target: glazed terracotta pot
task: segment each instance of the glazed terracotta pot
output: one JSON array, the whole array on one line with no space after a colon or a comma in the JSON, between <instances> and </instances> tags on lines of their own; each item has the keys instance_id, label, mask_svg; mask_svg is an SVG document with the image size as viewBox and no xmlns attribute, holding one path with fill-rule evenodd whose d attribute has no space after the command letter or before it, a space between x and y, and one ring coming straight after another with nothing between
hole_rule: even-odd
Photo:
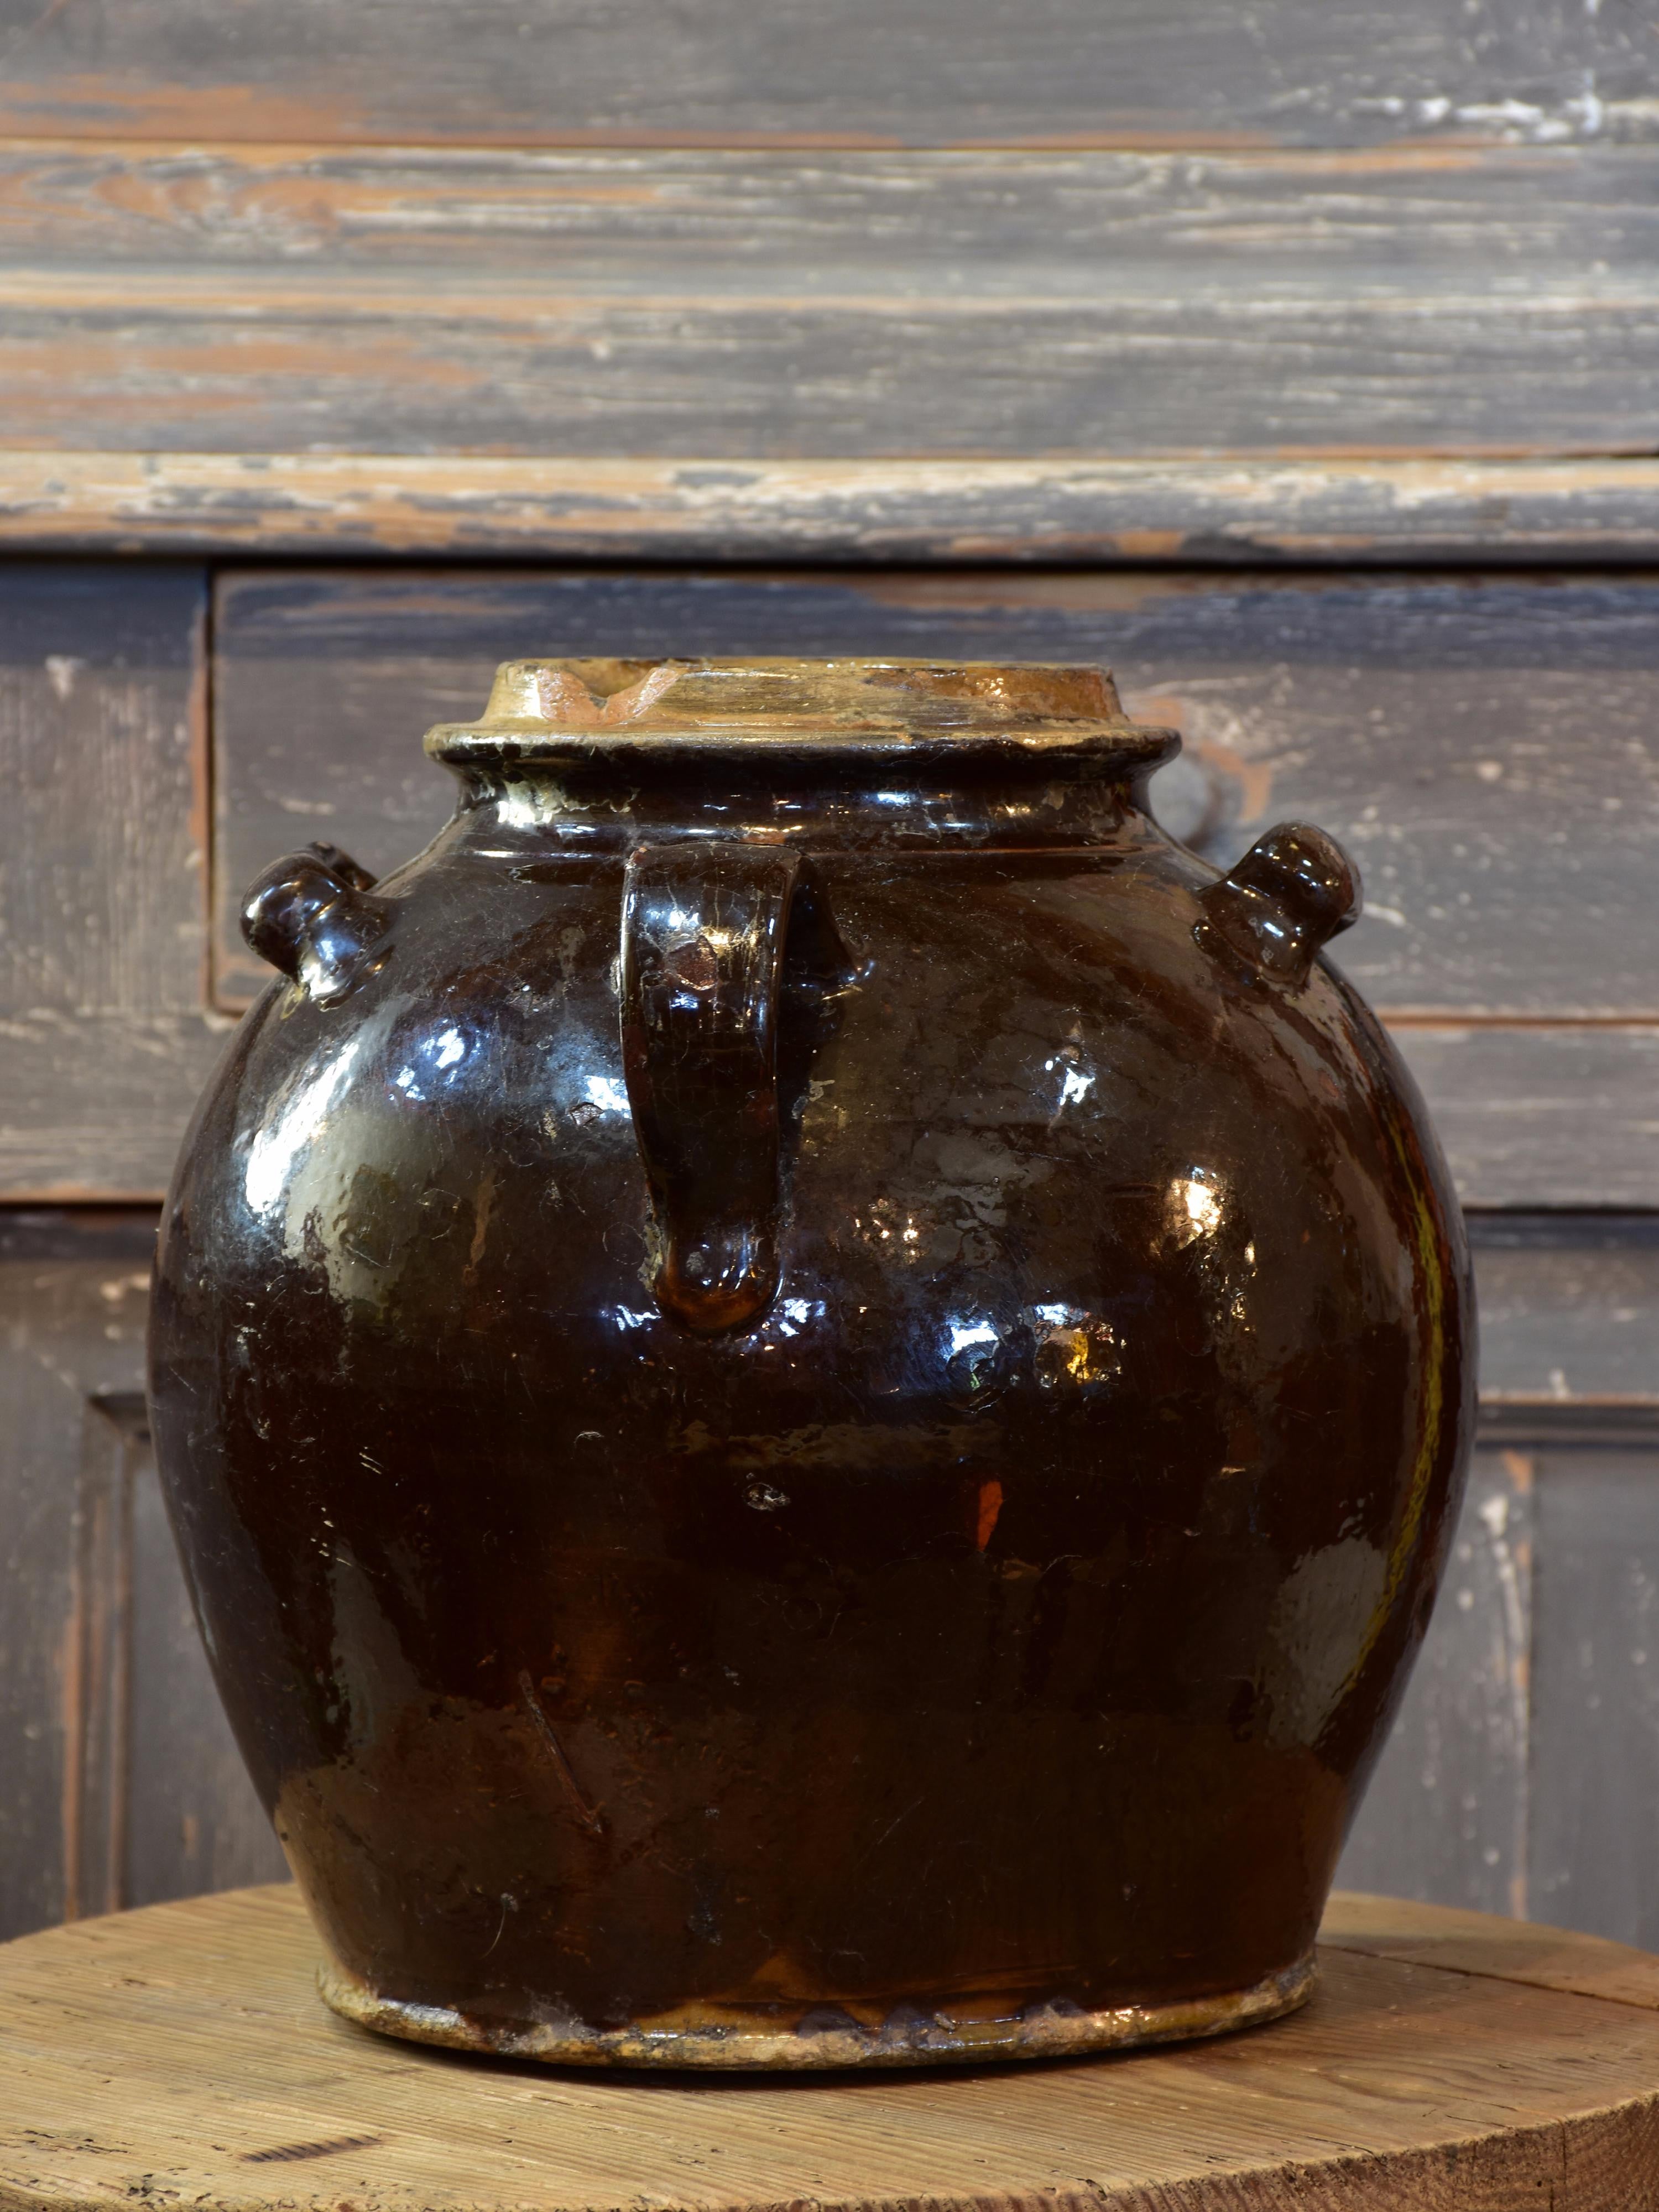
<instances>
[{"instance_id":1,"label":"glazed terracotta pot","mask_svg":"<svg viewBox=\"0 0 1659 2212\"><path fill-rule=\"evenodd\" d=\"M1146 781L1176 740L1128 722L1099 671L864 662L559 662L503 667L483 720L428 738L460 785L455 817L424 854L379 884L326 846L283 860L249 894L246 933L281 973L242 1027L189 1135L162 1229L153 1333L153 1407L162 1472L224 1702L328 1949L324 1994L351 2018L409 2037L559 2061L793 2067L1052 2054L1224 2029L1296 2004L1338 1849L1426 1620L1458 1492L1471 1409L1471 1296L1457 1209L1417 1096L1381 1028L1320 951L1358 910L1352 870L1317 830L1275 830L1224 878L1165 837L1144 810Z\"/></svg>"}]
</instances>

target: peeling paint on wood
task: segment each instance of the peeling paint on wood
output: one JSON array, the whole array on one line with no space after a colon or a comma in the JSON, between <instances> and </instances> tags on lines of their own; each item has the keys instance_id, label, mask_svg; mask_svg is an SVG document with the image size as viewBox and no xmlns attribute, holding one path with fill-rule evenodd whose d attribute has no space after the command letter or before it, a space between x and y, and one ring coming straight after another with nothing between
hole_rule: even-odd
<instances>
[{"instance_id":1,"label":"peeling paint on wood","mask_svg":"<svg viewBox=\"0 0 1659 2212\"><path fill-rule=\"evenodd\" d=\"M570 285L612 295L681 290L694 260L699 291L744 289L779 298L892 294L918 269L937 268L958 301L1086 288L1086 280L1161 270L1178 292L1185 268L1242 297L1262 271L1389 298L1412 282L1431 290L1455 270L1474 276L1483 245L1502 247L1515 290L1637 272L1659 222L1650 195L1656 155L1647 149L1414 147L1339 152L1089 151L742 151L727 148L600 152L414 147L46 143L0 138L0 250L17 269L122 269L138 281L163 268L289 274L290 284L319 284L328 271L454 273L468 297L515 279L524 300L556 300ZM1574 264L1593 240L1602 268Z\"/></svg>"},{"instance_id":2,"label":"peeling paint on wood","mask_svg":"<svg viewBox=\"0 0 1659 2212\"><path fill-rule=\"evenodd\" d=\"M226 1025L205 1011L203 988L207 897L198 785L205 736L203 717L204 580L199 571L161 566L144 570L67 566L0 571L0 769L7 795L4 863L0 872L0 1196L153 1194L162 1186L194 1096L221 1047Z\"/></svg>"},{"instance_id":3,"label":"peeling paint on wood","mask_svg":"<svg viewBox=\"0 0 1659 2212\"><path fill-rule=\"evenodd\" d=\"M30 1214L0 1209L0 1937L57 1920L281 1875L282 1858L229 1740L193 1624L144 1436L140 1394L153 1214Z\"/></svg>"},{"instance_id":4,"label":"peeling paint on wood","mask_svg":"<svg viewBox=\"0 0 1659 2212\"><path fill-rule=\"evenodd\" d=\"M1530 1906L1528 1883L1533 1561L1531 1464L1519 1452L1478 1452L1466 1501L1425 1644L1339 1869L1340 1885L1525 1918Z\"/></svg>"},{"instance_id":5,"label":"peeling paint on wood","mask_svg":"<svg viewBox=\"0 0 1659 2212\"><path fill-rule=\"evenodd\" d=\"M97 149L17 143L0 149L0 436L19 449L454 453L746 461L908 457L1544 456L1652 453L1647 368L1659 331L1656 150L1559 147L1243 155L1062 152L743 154L195 148Z\"/></svg>"},{"instance_id":6,"label":"peeling paint on wood","mask_svg":"<svg viewBox=\"0 0 1659 2212\"><path fill-rule=\"evenodd\" d=\"M1649 852L1659 820L1651 732L1659 697L1656 587L1645 578L1266 577L1011 573L733 576L433 572L250 573L219 585L216 967L229 1006L258 984L234 924L234 892L282 848L326 834L379 872L421 847L449 805L413 744L426 722L475 712L496 658L579 639L588 650L835 651L922 650L1012 658L1105 659L1115 665L1130 697L1183 723L1195 757L1161 782L1158 801L1176 832L1230 860L1269 815L1304 811L1352 841L1367 878L1372 915L1344 941L1343 962L1376 1000L1396 1008L1395 1034L1428 1098L1466 1202L1481 1206L1659 1205L1659 1032L1651 992L1659 965Z\"/></svg>"},{"instance_id":7,"label":"peeling paint on wood","mask_svg":"<svg viewBox=\"0 0 1659 2212\"><path fill-rule=\"evenodd\" d=\"M1659 1941L1659 1887L1654 1881L1654 1832L1659 1806L1659 1491L1651 1453L1568 1451L1540 1457L1534 1756L1540 1783L1535 1792L1533 1908L1538 1917L1651 1947Z\"/></svg>"},{"instance_id":8,"label":"peeling paint on wood","mask_svg":"<svg viewBox=\"0 0 1659 2212\"><path fill-rule=\"evenodd\" d=\"M678 143L1199 142L1362 144L1407 137L1547 143L1655 135L1659 130L1647 20L1640 9L1531 0L1474 13L1449 0L1396 0L1385 12L1337 0L1258 0L1248 11L1188 0L1121 0L1109 10L1070 0L1039 10L951 7L947 1L789 0L763 11L733 0L670 12L633 0L593 8L556 0L471 0L463 25L435 0L247 0L230 11L207 0L124 0L121 7L10 0L0 10L0 127L34 134L562 143L643 138Z\"/></svg>"},{"instance_id":9,"label":"peeling paint on wood","mask_svg":"<svg viewBox=\"0 0 1659 2212\"><path fill-rule=\"evenodd\" d=\"M1593 1401L1605 1407L1659 1408L1659 1215L1606 1218L1519 1212L1479 1214L1469 1224L1476 1267L1480 1317L1482 1391L1493 1412L1501 1407L1523 1425L1529 1409Z\"/></svg>"},{"instance_id":10,"label":"peeling paint on wood","mask_svg":"<svg viewBox=\"0 0 1659 2212\"><path fill-rule=\"evenodd\" d=\"M938 565L1091 561L1236 565L1421 560L1582 563L1659 556L1659 459L1133 462L1105 459L666 461L473 455L79 453L0 449L0 550L91 553L293 554L745 561L925 562Z\"/></svg>"},{"instance_id":11,"label":"peeling paint on wood","mask_svg":"<svg viewBox=\"0 0 1659 2212\"><path fill-rule=\"evenodd\" d=\"M1465 1204L1484 1207L1659 1207L1659 1025L1564 1024L1462 1027L1407 1024L1395 1024L1393 1035L1431 1109L1438 1136Z\"/></svg>"}]
</instances>

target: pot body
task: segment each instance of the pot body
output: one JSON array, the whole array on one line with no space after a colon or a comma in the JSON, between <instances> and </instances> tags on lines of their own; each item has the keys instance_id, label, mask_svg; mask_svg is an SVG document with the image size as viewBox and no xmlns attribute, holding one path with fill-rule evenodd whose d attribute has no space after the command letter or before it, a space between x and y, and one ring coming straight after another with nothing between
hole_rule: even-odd
<instances>
[{"instance_id":1,"label":"pot body","mask_svg":"<svg viewBox=\"0 0 1659 2212\"><path fill-rule=\"evenodd\" d=\"M1285 869L1224 879L1164 837L1135 801L1152 751L1121 741L1089 771L965 763L966 799L933 757L817 758L735 724L712 766L692 746L560 747L524 717L455 747L464 805L432 849L378 888L330 854L264 886L251 928L290 967L247 1018L198 1115L168 1203L159 1254L151 1381L159 1461L211 1659L238 1737L331 1954L325 1990L343 2010L399 2033L566 2060L798 2065L1037 2053L1232 2026L1296 2002L1340 1840L1427 1619L1460 1483L1472 1395L1470 1288L1456 1206L1411 1085L1376 1021L1281 912ZM567 715L602 717L626 670Z\"/></svg>"}]
</instances>

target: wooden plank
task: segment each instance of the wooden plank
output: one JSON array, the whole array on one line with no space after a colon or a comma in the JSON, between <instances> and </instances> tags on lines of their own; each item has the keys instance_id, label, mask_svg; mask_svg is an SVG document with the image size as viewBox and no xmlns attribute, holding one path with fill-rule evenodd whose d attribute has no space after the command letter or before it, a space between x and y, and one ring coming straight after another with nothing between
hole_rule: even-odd
<instances>
[{"instance_id":1,"label":"wooden plank","mask_svg":"<svg viewBox=\"0 0 1659 2212\"><path fill-rule=\"evenodd\" d=\"M1473 1207L1652 1208L1659 1205L1659 1115L1654 1104L1659 1079L1659 1026L1589 1024L1568 1020L1554 1024L1447 1026L1398 1023L1393 1033L1425 1100L1462 1197Z\"/></svg>"},{"instance_id":2,"label":"wooden plank","mask_svg":"<svg viewBox=\"0 0 1659 2212\"><path fill-rule=\"evenodd\" d=\"M1593 1728L1595 1699L1630 1705L1632 1662L1607 1630L1620 1611L1585 1585L1584 1541L1600 1526L1593 1505L1607 1478L1639 1522L1659 1474L1659 1219L1647 1216L1476 1214L1469 1221L1480 1316L1481 1440L1448 1569L1422 1654L1346 1851L1339 1877L1345 1886L1520 1915L1574 1918L1583 1908L1604 1915L1584 1924L1640 1941L1631 1869L1612 1881L1600 1857L1603 1833L1620 1838L1645 1823L1652 1764L1617 1740L1579 1826L1577 1771L1563 1780L1534 1770L1557 1739L1577 1750L1573 1728ZM1554 1890L1540 1899L1531 1876L1534 1787L1554 1789L1555 1802L1537 1808ZM1601 1619L1603 1634L1590 1649L1561 1629L1561 1607L1573 1618ZM1555 1605L1541 1638L1534 1634L1534 1590L1541 1583ZM1539 1471L1549 1480L1547 1541L1538 1537ZM1534 1694L1542 1698L1547 1719L1536 1743L1531 1722Z\"/></svg>"},{"instance_id":3,"label":"wooden plank","mask_svg":"<svg viewBox=\"0 0 1659 2212\"><path fill-rule=\"evenodd\" d=\"M1400 1018L1650 1020L1659 1014L1659 911L1650 892L1658 817L1659 584L1646 577L1541 580L1528 577L1238 577L1073 574L715 575L324 572L251 574L222 580L216 605L216 963L220 993L243 1000L262 973L240 946L234 915L241 886L306 827L338 841L377 873L418 848L447 817L453 787L417 750L424 726L478 711L495 659L552 651L884 653L1109 661L1133 710L1183 728L1190 752L1157 787L1166 823L1219 862L1230 863L1271 820L1304 816L1346 842L1366 878L1368 917L1341 942L1340 963L1374 1002Z\"/></svg>"},{"instance_id":4,"label":"wooden plank","mask_svg":"<svg viewBox=\"0 0 1659 2212\"><path fill-rule=\"evenodd\" d=\"M206 270L459 280L463 301L493 280L508 303L555 306L567 289L620 301L689 289L770 299L901 296L916 269L935 268L964 299L1020 301L1098 289L1114 307L1135 301L1158 275L1190 310L1196 277L1238 301L1267 273L1288 286L1280 306L1318 286L1385 302L1408 286L1430 295L1459 276L1491 289L1482 248L1500 247L1513 267L1506 291L1546 298L1553 284L1599 278L1605 305L1644 273L1659 222L1651 191L1659 146L1426 146L1334 152L1113 151L1054 146L1019 150L753 152L716 148L539 152L516 148L42 142L0 137L0 257L14 270ZM1591 247L1598 266L1574 268Z\"/></svg>"},{"instance_id":5,"label":"wooden plank","mask_svg":"<svg viewBox=\"0 0 1659 2212\"><path fill-rule=\"evenodd\" d=\"M1659 461L1639 458L1538 461L1360 459L1142 462L1097 459L653 460L533 456L0 451L0 550L83 553L437 556L455 559L642 559L678 562L898 562L952 566L995 562L1258 564L1444 562L1589 564L1659 558Z\"/></svg>"},{"instance_id":6,"label":"wooden plank","mask_svg":"<svg viewBox=\"0 0 1659 2212\"><path fill-rule=\"evenodd\" d=\"M198 569L16 565L0 569L0 770L8 799L0 860L0 1197L152 1195L163 1188L185 1121L227 1026L204 1010L204 862L202 794L204 580Z\"/></svg>"},{"instance_id":7,"label":"wooden plank","mask_svg":"<svg viewBox=\"0 0 1659 2212\"><path fill-rule=\"evenodd\" d=\"M153 1213L23 1213L0 1212L0 1936L58 1920L282 1875L283 1857L231 1741L195 1628L150 1455L140 1391Z\"/></svg>"},{"instance_id":8,"label":"wooden plank","mask_svg":"<svg viewBox=\"0 0 1659 2212\"><path fill-rule=\"evenodd\" d=\"M20 1462L0 1471L5 1522L21 1541L0 1605L9 1716L0 1715L0 1754L21 1779L0 1819L0 1927L9 1933L55 1917L228 1887L279 1871L281 1860L236 1757L208 1678L149 1465L136 1383L150 1218L12 1215L0 1251L0 1311L19 1361L0 1381L19 1437ZM1342 1879L1445 1902L1485 1898L1495 1910L1525 1910L1531 1463L1513 1450L1481 1453L1425 1650L1344 1862ZM1559 1331L1582 1311L1626 1341L1598 1367L1585 1354L1554 1382L1545 1413L1592 1415L1645 1359L1632 1319L1653 1332L1658 1240L1652 1223L1537 1218L1475 1222L1485 1394L1511 1424L1541 1418L1525 1390ZM56 1779L32 1780L30 1761L56 1753ZM90 1353L89 1396L64 1391ZM1616 1802L1607 1815L1615 1832L1634 1815ZM33 1506L16 1484L37 1484Z\"/></svg>"},{"instance_id":9,"label":"wooden plank","mask_svg":"<svg viewBox=\"0 0 1659 2212\"><path fill-rule=\"evenodd\" d=\"M248 636L247 684L268 659L308 735L275 779L234 745L225 759L222 895L299 833L326 827L382 866L419 844L446 789L412 749L428 719L476 705L494 657L578 637L646 651L690 635L699 644L854 650L860 645L1115 659L1152 709L1184 717L1206 777L1164 788L1170 820L1192 831L1212 797L1224 816L1207 840L1222 858L1267 811L1309 811L1354 840L1370 875L1373 913L1345 956L1375 998L1442 1024L1400 1028L1473 1204L1654 1204L1653 1029L1629 1018L1649 1012L1654 908L1647 896L1652 586L1646 579L1170 580L1142 577L453 578L356 580L359 637L338 611L309 677L295 665L341 579L274 580L270 636ZM199 876L190 743L196 580L189 572L76 571L9 569L0 616L0 750L11 764L12 830L32 866L5 874L0 1007L11 1045L0 1088L0 1187L14 1194L158 1195L191 1103L221 1039L198 1001ZM1460 842L1477 855L1460 925L1432 914ZM294 747L284 708L259 742ZM1558 1025L1492 1028L1494 1014ZM1265 766L1278 787L1249 803ZM1578 848L1597 857L1586 888ZM307 702L295 683L327 678ZM1607 994L1586 1004L1585 973ZM1401 747L1435 742L1426 763Z\"/></svg>"},{"instance_id":10,"label":"wooden plank","mask_svg":"<svg viewBox=\"0 0 1659 2212\"><path fill-rule=\"evenodd\" d=\"M51 1221L0 1216L0 1401L8 1413L0 1425L0 1768L8 1782L0 1796L0 1932L40 1927L76 1909L86 1853L79 1823L86 1796L86 1724L98 1693L88 1676L89 1650L104 1622L82 1613L76 1518L87 1457L116 1441L90 1403L101 1390L131 1389L138 1376L155 1218L75 1217ZM108 1775L108 1759L100 1759L94 1777Z\"/></svg>"},{"instance_id":11,"label":"wooden plank","mask_svg":"<svg viewBox=\"0 0 1659 2212\"><path fill-rule=\"evenodd\" d=\"M74 1709L69 1713L62 1844L64 1891L62 1917L67 1920L119 1909L124 1898L130 1773L128 1726L131 1700L131 1474L137 1441L124 1413L134 1393L98 1393L85 1401L80 1479L74 1501L74 1552L67 1668L74 1686ZM119 1304L130 1307L137 1282L132 1277L112 1285ZM35 1626L43 1639L58 1626L44 1610L36 1615Z\"/></svg>"},{"instance_id":12,"label":"wooden plank","mask_svg":"<svg viewBox=\"0 0 1659 2212\"><path fill-rule=\"evenodd\" d=\"M0 1519L15 1532L10 1577L0 1591L1 1653L12 1706L0 1716L0 1758L20 1779L0 1817L0 1929L9 1934L58 1917L228 1887L279 1872L281 1859L238 1761L206 1672L149 1460L136 1386L151 1218L10 1215L0 1248L0 1326L11 1332L16 1365L0 1373L21 1458L0 1468ZM1524 1856L1529 1498L1515 1454L1481 1453L1430 1638L1344 1863L1344 1879L1447 1901L1485 1898L1497 1910L1521 1909ZM1539 1218L1475 1223L1486 1395L1507 1381L1510 1418L1526 1416L1525 1388L1581 1308L1626 1341L1601 1366L1578 1357L1552 1389L1551 1411L1569 1413L1643 1368L1638 1321L1653 1332L1659 1243L1652 1223ZM44 1782L34 1768L59 1760Z\"/></svg>"},{"instance_id":13,"label":"wooden plank","mask_svg":"<svg viewBox=\"0 0 1659 2212\"><path fill-rule=\"evenodd\" d=\"M135 1389L102 1393L89 1401L78 1504L75 1619L81 1639L76 1765L70 1774L64 1836L73 1844L64 1917L70 1919L283 1877L283 1856L240 1759L210 1675L156 1475L144 1397Z\"/></svg>"},{"instance_id":14,"label":"wooden plank","mask_svg":"<svg viewBox=\"0 0 1659 2212\"><path fill-rule=\"evenodd\" d=\"M1622 1414L1650 1420L1659 1404L1659 1217L1500 1213L1476 1215L1468 1224L1474 1260L1480 1321L1481 1391L1490 1418L1502 1413L1514 1442L1545 1446L1550 1441L1549 1411L1594 1405L1613 1419Z\"/></svg>"},{"instance_id":15,"label":"wooden plank","mask_svg":"<svg viewBox=\"0 0 1659 2212\"><path fill-rule=\"evenodd\" d=\"M510 144L645 139L678 143L1169 140L1351 144L1415 135L1541 140L1655 133L1654 60L1641 11L1526 1L1473 15L1453 0L1399 0L1384 13L1344 0L1258 0L1247 14L1194 0L1121 0L1108 12L1071 0L1036 11L914 0L899 10L869 0L792 0L760 13L734 0L666 15L640 0L585 9L563 1L472 0L462 27L439 0L360 0L350 7L246 0L229 15L207 0L128 0L119 9L7 0L0 14L5 67L0 128L37 135L492 140Z\"/></svg>"},{"instance_id":16,"label":"wooden plank","mask_svg":"<svg viewBox=\"0 0 1659 2212\"><path fill-rule=\"evenodd\" d=\"M1346 1887L1524 1917L1527 1911L1533 1553L1531 1465L1522 1453L1479 1451L1428 1635L1339 1867L1338 1881Z\"/></svg>"},{"instance_id":17,"label":"wooden plank","mask_svg":"<svg viewBox=\"0 0 1659 2212\"><path fill-rule=\"evenodd\" d=\"M114 1439L90 1403L101 1390L131 1389L137 1379L154 1215L131 1221L87 1215L48 1222L0 1215L0 1932L9 1935L58 1920L76 1906L91 1841L81 1832L88 1708L95 1696L88 1666L108 1618L79 1610L88 1586L78 1579L77 1495L88 1453Z\"/></svg>"},{"instance_id":18,"label":"wooden plank","mask_svg":"<svg viewBox=\"0 0 1659 2212\"><path fill-rule=\"evenodd\" d=\"M0 1070L0 1201L155 1204L164 1194L190 1114L234 1023L210 1009L173 1013L22 1006L0 1012L0 1034L8 1047ZM196 881L180 887L195 897Z\"/></svg>"},{"instance_id":19,"label":"wooden plank","mask_svg":"<svg viewBox=\"0 0 1659 2212\"><path fill-rule=\"evenodd\" d=\"M1453 1971L1482 1974L1659 2011L1659 1958L1632 1946L1547 1926L1507 1920L1438 1905L1415 1905L1395 1897L1340 1890L1331 1897L1320 1932L1321 1945Z\"/></svg>"},{"instance_id":20,"label":"wooden plank","mask_svg":"<svg viewBox=\"0 0 1659 2212\"><path fill-rule=\"evenodd\" d=\"M125 146L114 151L18 143L0 151L0 433L12 447L234 453L315 449L739 460L945 457L1613 456L1652 451L1647 369L1659 329L1654 148L1534 147L1328 154L532 152Z\"/></svg>"},{"instance_id":21,"label":"wooden plank","mask_svg":"<svg viewBox=\"0 0 1659 2212\"><path fill-rule=\"evenodd\" d=\"M905 2071L883 2077L711 2085L457 2063L349 2028L322 2010L311 1984L312 1944L292 1891L253 1890L48 1932L0 1952L0 2191L35 2212L75 2212L127 2196L318 2212L365 2201L390 2212L511 2206L517 2212L644 2203L673 2212L795 2203L866 2209L906 2203L1007 2212L1039 2204L1072 2212L1259 2212L1292 2203L1307 2212L1492 2212L1547 2201L1563 2212L1627 2212L1659 2186L1659 2021L1647 2007L1507 1978L1514 1933L1466 1915L1439 1916L1450 1944L1480 1958L1472 1972L1338 1948L1323 1954L1322 1991L1306 2010L1257 2033L1142 2053L1126 2063ZM1395 1933L1385 1905L1365 1899L1356 1917L1380 1943ZM1398 1931L1409 1943L1437 1932L1419 1907ZM1585 1978L1607 1970L1601 1947L1585 1947ZM1556 1936L1555 1956L1570 1973L1573 1939Z\"/></svg>"},{"instance_id":22,"label":"wooden plank","mask_svg":"<svg viewBox=\"0 0 1659 2212\"><path fill-rule=\"evenodd\" d=\"M1638 1944L1659 1931L1659 1903L1653 1880L1653 1834L1659 1814L1659 1495L1654 1453L1565 1451L1539 1457L1531 1897L1534 1911L1543 1917Z\"/></svg>"},{"instance_id":23,"label":"wooden plank","mask_svg":"<svg viewBox=\"0 0 1659 2212\"><path fill-rule=\"evenodd\" d=\"M155 1472L146 1423L141 1449L130 1454L130 1650L125 1735L129 1780L123 1829L119 1905L126 1908L286 1877L283 1854L246 1771L211 1678ZM143 1416L143 1401L134 1400L131 1409Z\"/></svg>"}]
</instances>

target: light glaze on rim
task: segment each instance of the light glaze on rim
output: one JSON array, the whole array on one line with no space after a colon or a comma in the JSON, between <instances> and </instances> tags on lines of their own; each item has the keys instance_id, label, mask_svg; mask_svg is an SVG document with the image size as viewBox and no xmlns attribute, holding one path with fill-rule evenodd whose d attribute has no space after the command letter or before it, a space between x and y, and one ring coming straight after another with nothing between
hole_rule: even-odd
<instances>
[{"instance_id":1,"label":"light glaze on rim","mask_svg":"<svg viewBox=\"0 0 1659 2212\"><path fill-rule=\"evenodd\" d=\"M499 668L483 716L475 722L437 726L425 739L428 754L456 766L501 759L531 765L623 754L708 754L775 745L809 759L885 757L915 753L1086 761L1094 774L1144 775L1171 756L1180 742L1175 732L1135 725L1126 717L1109 672L1097 666L865 659L735 658L667 659L571 659L507 662Z\"/></svg>"},{"instance_id":2,"label":"light glaze on rim","mask_svg":"<svg viewBox=\"0 0 1659 2212\"><path fill-rule=\"evenodd\" d=\"M1317 1980L1315 1954L1311 1950L1294 1964L1246 1989L1156 2006L1132 2006L1095 2011L1055 2006L1034 2007L1013 2019L967 2020L913 2012L867 2029L841 2013L805 2031L781 2028L739 2012L703 2008L696 2018L641 2022L615 2031L598 2031L576 2020L494 2026L449 2008L406 2002L380 1996L332 1960L318 1970L319 1991L332 2009L358 2025L403 2039L548 2064L671 2069L798 2071L1046 2059L1216 2036L1279 2018L1306 2002Z\"/></svg>"}]
</instances>

